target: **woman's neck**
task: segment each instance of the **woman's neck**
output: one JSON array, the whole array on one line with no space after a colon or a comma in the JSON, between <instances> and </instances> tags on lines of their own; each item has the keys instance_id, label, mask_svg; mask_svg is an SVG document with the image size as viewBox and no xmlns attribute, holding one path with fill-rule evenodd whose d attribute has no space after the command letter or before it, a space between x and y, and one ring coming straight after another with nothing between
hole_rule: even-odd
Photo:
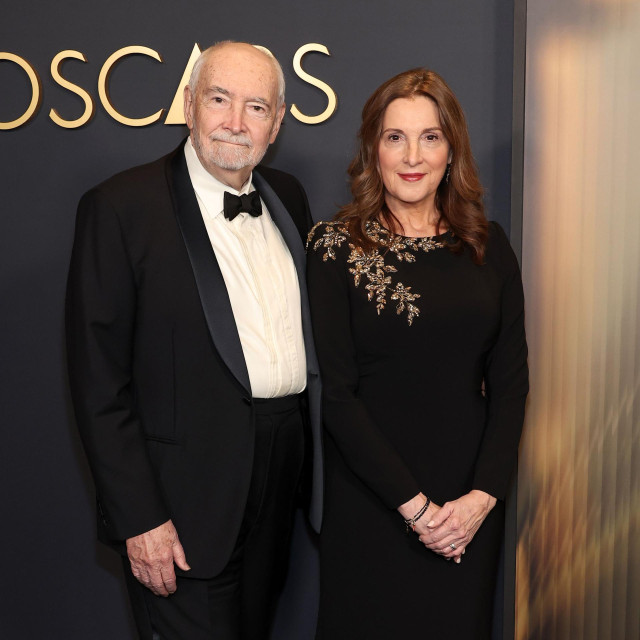
<instances>
[{"instance_id":1,"label":"woman's neck","mask_svg":"<svg viewBox=\"0 0 640 640\"><path fill-rule=\"evenodd\" d=\"M396 228L392 230L399 234L410 237L421 237L432 236L446 231L447 227L441 219L441 215L433 202L433 206L426 208L399 207L395 203L393 209L388 207L391 212L401 226L395 223ZM440 220L440 228L437 227Z\"/></svg>"}]
</instances>

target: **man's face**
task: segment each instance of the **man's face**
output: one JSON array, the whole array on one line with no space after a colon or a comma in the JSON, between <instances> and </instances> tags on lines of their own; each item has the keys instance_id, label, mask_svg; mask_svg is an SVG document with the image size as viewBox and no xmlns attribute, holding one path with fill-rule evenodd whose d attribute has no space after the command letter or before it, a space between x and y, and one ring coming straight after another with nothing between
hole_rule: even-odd
<instances>
[{"instance_id":1,"label":"man's face","mask_svg":"<svg viewBox=\"0 0 640 640\"><path fill-rule=\"evenodd\" d=\"M277 108L278 88L277 76L273 65L266 55L249 44L232 43L213 51L204 62L194 92L187 86L185 90L185 119L191 133L191 139L200 161L210 174L225 184L238 190L245 183L254 167L260 162L268 147L276 138L285 110L285 104Z\"/></svg>"}]
</instances>

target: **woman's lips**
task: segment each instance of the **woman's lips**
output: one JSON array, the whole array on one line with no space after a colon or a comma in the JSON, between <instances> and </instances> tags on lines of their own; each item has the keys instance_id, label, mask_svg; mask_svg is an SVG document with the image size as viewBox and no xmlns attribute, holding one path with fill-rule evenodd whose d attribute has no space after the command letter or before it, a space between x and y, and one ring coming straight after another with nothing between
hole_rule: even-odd
<instances>
[{"instance_id":1,"label":"woman's lips","mask_svg":"<svg viewBox=\"0 0 640 640\"><path fill-rule=\"evenodd\" d=\"M414 182L418 181L422 178L423 178L425 174L423 173L398 173L398 176L404 180L410 182Z\"/></svg>"}]
</instances>

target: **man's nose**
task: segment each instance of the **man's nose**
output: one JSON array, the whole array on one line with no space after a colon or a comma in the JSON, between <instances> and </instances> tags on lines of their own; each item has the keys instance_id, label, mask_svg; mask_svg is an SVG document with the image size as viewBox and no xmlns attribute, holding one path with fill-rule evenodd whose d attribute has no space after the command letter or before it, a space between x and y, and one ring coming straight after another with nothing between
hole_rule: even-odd
<instances>
[{"instance_id":1,"label":"man's nose","mask_svg":"<svg viewBox=\"0 0 640 640\"><path fill-rule=\"evenodd\" d=\"M232 133L236 134L242 132L244 128L244 110L242 105L237 104L233 104L229 110L227 119L225 123L226 126Z\"/></svg>"}]
</instances>

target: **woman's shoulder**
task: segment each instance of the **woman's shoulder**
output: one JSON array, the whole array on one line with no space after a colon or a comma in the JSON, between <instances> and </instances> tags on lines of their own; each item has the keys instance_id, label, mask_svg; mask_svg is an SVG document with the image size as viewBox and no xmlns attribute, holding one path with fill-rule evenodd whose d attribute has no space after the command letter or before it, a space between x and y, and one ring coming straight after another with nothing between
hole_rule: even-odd
<instances>
[{"instance_id":1,"label":"woman's shoulder","mask_svg":"<svg viewBox=\"0 0 640 640\"><path fill-rule=\"evenodd\" d=\"M509 239L503 227L497 221L489 221L489 234L486 253L486 262L495 264L509 271L515 268L519 268L516 256Z\"/></svg>"},{"instance_id":2,"label":"woman's shoulder","mask_svg":"<svg viewBox=\"0 0 640 640\"><path fill-rule=\"evenodd\" d=\"M342 221L337 221L321 221L316 223L310 231L307 238L306 248L308 253L315 252L322 252L322 257L324 261L329 259L336 260L336 250L340 248L350 237L348 226Z\"/></svg>"},{"instance_id":3,"label":"woman's shoulder","mask_svg":"<svg viewBox=\"0 0 640 640\"><path fill-rule=\"evenodd\" d=\"M508 243L507 235L502 226L497 221L493 220L488 222L489 240L490 243L503 245L505 242Z\"/></svg>"}]
</instances>

